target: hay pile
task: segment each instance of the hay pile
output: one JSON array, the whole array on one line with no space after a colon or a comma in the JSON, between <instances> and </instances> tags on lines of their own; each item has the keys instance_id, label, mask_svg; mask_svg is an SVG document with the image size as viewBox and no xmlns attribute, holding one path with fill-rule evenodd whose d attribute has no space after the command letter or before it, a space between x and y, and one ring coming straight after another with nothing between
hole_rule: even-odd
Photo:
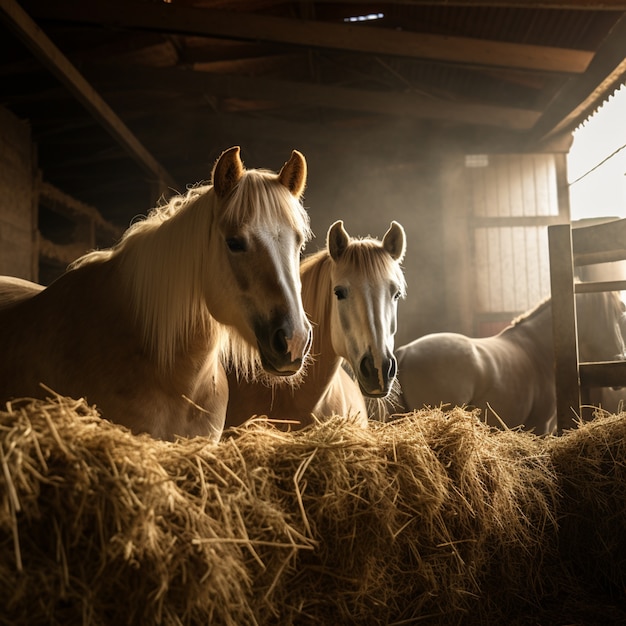
<instances>
[{"instance_id":1,"label":"hay pile","mask_svg":"<svg viewBox=\"0 0 626 626\"><path fill-rule=\"evenodd\" d=\"M32 625L195 624L558 624L575 617L590 562L594 579L602 569L608 579L591 607L605 624L608 615L626 617L605 598L623 591L624 526L626 489L624 485L626 425L616 418L553 440L515 432L494 432L461 408L447 414L430 410L365 430L339 417L298 433L283 433L264 421L251 422L214 445L199 439L168 443L135 436L103 420L83 402L60 398L50 402L23 401L0 413L0 623ZM594 536L573 559L565 542L585 539ZM603 432L602 443L589 443L586 432ZM610 533L610 556L603 552L604 532ZM619 490L610 486L613 479L621 481ZM590 520L580 524L581 512Z\"/></svg>"}]
</instances>

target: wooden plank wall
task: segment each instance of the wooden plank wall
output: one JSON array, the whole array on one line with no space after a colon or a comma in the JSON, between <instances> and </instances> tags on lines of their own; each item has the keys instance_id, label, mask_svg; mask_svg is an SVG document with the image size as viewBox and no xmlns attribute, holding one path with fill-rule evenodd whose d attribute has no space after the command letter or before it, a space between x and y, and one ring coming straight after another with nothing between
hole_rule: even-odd
<instances>
[{"instance_id":1,"label":"wooden plank wall","mask_svg":"<svg viewBox=\"0 0 626 626\"><path fill-rule=\"evenodd\" d=\"M20 120L7 110L0 106L0 273L37 281L38 275L38 263L35 247L37 237L35 177L35 159L29 124Z\"/></svg>"}]
</instances>

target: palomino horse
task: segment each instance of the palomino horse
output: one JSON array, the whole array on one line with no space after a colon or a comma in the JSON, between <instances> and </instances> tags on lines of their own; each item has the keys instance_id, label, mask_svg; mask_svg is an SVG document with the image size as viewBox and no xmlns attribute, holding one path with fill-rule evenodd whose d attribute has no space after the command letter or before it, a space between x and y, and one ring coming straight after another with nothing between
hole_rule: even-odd
<instances>
[{"instance_id":1,"label":"palomino horse","mask_svg":"<svg viewBox=\"0 0 626 626\"><path fill-rule=\"evenodd\" d=\"M540 434L554 431L556 408L551 303L549 299L517 319L497 335L483 338L470 338L460 334L444 332L427 335L397 349L398 377L402 392L400 400L406 411L444 404L482 408L488 423L498 427L500 420L508 427L523 426ZM625 349L620 326L624 313L624 306L617 292L577 294L579 349L582 360L588 361L624 358Z\"/></svg>"},{"instance_id":2,"label":"palomino horse","mask_svg":"<svg viewBox=\"0 0 626 626\"><path fill-rule=\"evenodd\" d=\"M145 220L134 223L112 249L92 252L79 259L48 288L9 278L0 283L0 363L0 402L25 396L40 397L45 394L40 383L60 394L85 398L98 406L104 417L160 439L200 435L218 439L224 426L228 388L223 362L227 360L248 371L255 371L258 361L271 376L292 376L300 370L311 344L311 328L302 306L299 264L302 247L310 233L308 216L299 201L306 182L306 160L295 150L278 175L265 170L245 170L237 146L223 153L214 166L211 185L197 187L153 210Z\"/></svg>"},{"instance_id":3,"label":"palomino horse","mask_svg":"<svg viewBox=\"0 0 626 626\"><path fill-rule=\"evenodd\" d=\"M364 424L368 421L364 397L383 398L388 394L395 379L396 361L393 353L398 300L405 292L404 274L400 265L405 253L406 240L404 230L400 224L394 221L381 241L371 238L350 238L341 221L337 221L328 231L326 248L305 258L301 263L302 295L304 307L314 327L311 357L297 385L281 383L271 385L241 380L234 374L229 374L230 394L226 426L237 426L253 415L266 415L273 419L293 421L296 428L306 425L316 416L360 414ZM343 358L351 366L356 378L356 385L342 367Z\"/></svg>"}]
</instances>

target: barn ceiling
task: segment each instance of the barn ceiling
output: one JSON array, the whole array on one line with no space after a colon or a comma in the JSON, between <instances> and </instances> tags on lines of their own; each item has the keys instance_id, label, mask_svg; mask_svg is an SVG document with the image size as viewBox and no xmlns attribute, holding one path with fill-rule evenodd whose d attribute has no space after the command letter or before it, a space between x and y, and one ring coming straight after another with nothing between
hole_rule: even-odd
<instances>
[{"instance_id":1,"label":"barn ceiling","mask_svg":"<svg viewBox=\"0 0 626 626\"><path fill-rule=\"evenodd\" d=\"M310 2L190 0L152 1L130 0L0 0L0 103L30 124L43 178L123 224L146 204L161 185L183 189L185 185L208 177L213 160L227 147L241 144L245 161L253 167L279 168L294 147L329 167L339 153L375 154L398 164L424 159L437 147L454 141L468 152L566 150L570 133L626 76L626 0L526 0L410 0L377 3L317 1Z\"/></svg>"}]
</instances>

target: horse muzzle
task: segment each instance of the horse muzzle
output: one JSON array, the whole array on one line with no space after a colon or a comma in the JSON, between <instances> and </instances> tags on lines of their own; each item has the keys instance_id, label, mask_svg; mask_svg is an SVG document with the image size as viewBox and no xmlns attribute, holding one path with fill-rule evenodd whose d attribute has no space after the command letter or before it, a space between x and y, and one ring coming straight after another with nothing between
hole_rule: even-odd
<instances>
[{"instance_id":1,"label":"horse muzzle","mask_svg":"<svg viewBox=\"0 0 626 626\"><path fill-rule=\"evenodd\" d=\"M309 352L312 342L312 328L307 321L301 330L293 331L290 324L284 323L268 332L257 331L257 344L263 369L268 373L275 376L292 376L299 372Z\"/></svg>"},{"instance_id":2,"label":"horse muzzle","mask_svg":"<svg viewBox=\"0 0 626 626\"><path fill-rule=\"evenodd\" d=\"M389 393L391 389L397 373L397 361L394 355L388 358L384 358L381 362L380 367L377 367L372 354L369 352L363 356L356 371L356 376L362 394L371 398L385 398Z\"/></svg>"}]
</instances>

